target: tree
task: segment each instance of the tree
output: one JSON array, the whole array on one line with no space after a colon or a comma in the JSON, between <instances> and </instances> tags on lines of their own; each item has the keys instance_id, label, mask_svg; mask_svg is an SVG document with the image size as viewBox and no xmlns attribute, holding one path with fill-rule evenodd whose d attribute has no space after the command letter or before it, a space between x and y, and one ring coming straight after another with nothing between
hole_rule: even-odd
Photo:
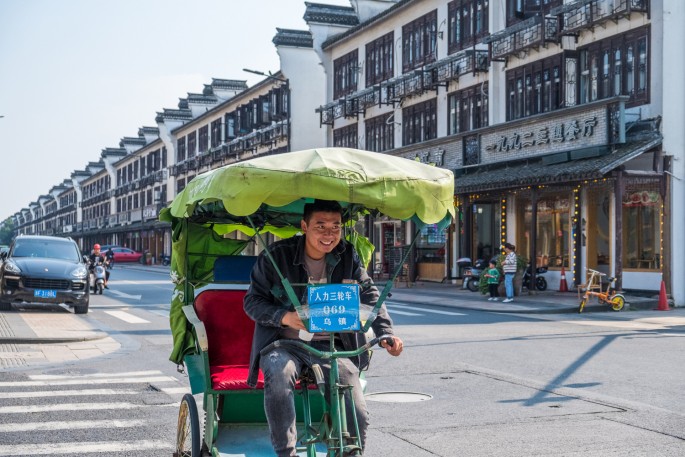
<instances>
[{"instance_id":1,"label":"tree","mask_svg":"<svg viewBox=\"0 0 685 457\"><path fill-rule=\"evenodd\" d=\"M5 245L9 245L14 237L14 232L15 228L13 220L11 218L7 218L7 219L0 223L0 244Z\"/></svg>"}]
</instances>

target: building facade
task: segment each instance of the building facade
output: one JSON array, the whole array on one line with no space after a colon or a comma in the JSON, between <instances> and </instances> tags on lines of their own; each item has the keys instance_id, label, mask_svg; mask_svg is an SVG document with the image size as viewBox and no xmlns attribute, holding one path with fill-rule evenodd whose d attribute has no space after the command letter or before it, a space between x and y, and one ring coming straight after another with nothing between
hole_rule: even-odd
<instances>
[{"instance_id":1,"label":"building facade","mask_svg":"<svg viewBox=\"0 0 685 457\"><path fill-rule=\"evenodd\" d=\"M679 45L684 42L685 5L675 0L352 0L349 7L306 2L306 31L279 28L273 40L280 58L280 70L249 89L236 80L214 80L201 93L182 98L177 109L165 109L156 116L157 127L143 127L136 138L124 138L118 148L105 149L99 159L13 216L21 233L68 233L88 245L95 239L150 251L154 256L170 252L169 231L157 221L158 212L196 175L219 166L257 156L326 145L351 147L404 157L455 171L457 221L444 233L431 226L422 230L405 272L411 279L442 281L459 276L457 258L488 258L499 254L502 242L515 243L518 254L551 271L546 275L551 288L557 288L563 276L570 287L583 282L588 268L618 277L618 288L657 291L663 281L677 303L685 303L685 284L673 279L683 276L685 244L676 232L685 223L684 184L685 57ZM364 225L376 248L373 271L385 275L394 269L416 233L409 223L389 219L369 220Z\"/></svg>"}]
</instances>

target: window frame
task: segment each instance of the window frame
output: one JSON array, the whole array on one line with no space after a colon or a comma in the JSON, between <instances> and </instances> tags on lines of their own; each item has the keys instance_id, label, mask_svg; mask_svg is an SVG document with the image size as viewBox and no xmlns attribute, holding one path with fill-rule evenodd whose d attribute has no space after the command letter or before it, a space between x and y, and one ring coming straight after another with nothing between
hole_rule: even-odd
<instances>
[{"instance_id":1,"label":"window frame","mask_svg":"<svg viewBox=\"0 0 685 457\"><path fill-rule=\"evenodd\" d=\"M334 88L333 95L334 99L338 99L355 92L357 90L358 82L359 65L358 50L356 49L334 60L334 68L333 75Z\"/></svg>"},{"instance_id":2,"label":"window frame","mask_svg":"<svg viewBox=\"0 0 685 457\"><path fill-rule=\"evenodd\" d=\"M403 109L402 128L402 140L404 146L423 142L437 138L437 99L433 98L410 106Z\"/></svg>"},{"instance_id":3,"label":"window frame","mask_svg":"<svg viewBox=\"0 0 685 457\"><path fill-rule=\"evenodd\" d=\"M436 61L437 57L437 9L436 9L410 22L402 27L402 71L405 73L432 62Z\"/></svg>"},{"instance_id":4,"label":"window frame","mask_svg":"<svg viewBox=\"0 0 685 457\"><path fill-rule=\"evenodd\" d=\"M366 87L370 87L393 77L394 73L394 30L367 44L366 45L366 53L365 62L366 66L365 77L365 81Z\"/></svg>"},{"instance_id":5,"label":"window frame","mask_svg":"<svg viewBox=\"0 0 685 457\"><path fill-rule=\"evenodd\" d=\"M377 152L382 152L394 149L394 128L395 124L393 111L385 114L365 120L365 148L370 151Z\"/></svg>"}]
</instances>

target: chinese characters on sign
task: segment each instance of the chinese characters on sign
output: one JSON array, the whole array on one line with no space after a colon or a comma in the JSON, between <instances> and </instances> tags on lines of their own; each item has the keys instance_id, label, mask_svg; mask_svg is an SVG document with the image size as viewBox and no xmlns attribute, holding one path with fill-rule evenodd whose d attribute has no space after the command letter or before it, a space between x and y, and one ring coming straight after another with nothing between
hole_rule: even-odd
<instances>
[{"instance_id":1,"label":"chinese characters on sign","mask_svg":"<svg viewBox=\"0 0 685 457\"><path fill-rule=\"evenodd\" d=\"M360 329L359 310L359 284L323 284L321 285L309 285L307 289L310 323L309 331L313 333L328 332L356 331Z\"/></svg>"},{"instance_id":2,"label":"chinese characters on sign","mask_svg":"<svg viewBox=\"0 0 685 457\"><path fill-rule=\"evenodd\" d=\"M591 116L580 121L574 120L564 123L560 123L523 132L514 132L507 136L501 135L497 141L486 146L485 149L489 151L502 152L521 149L535 146L574 141L584 137L588 137L594 135L594 129L597 125L597 120L596 116Z\"/></svg>"},{"instance_id":3,"label":"chinese characters on sign","mask_svg":"<svg viewBox=\"0 0 685 457\"><path fill-rule=\"evenodd\" d=\"M413 160L426 164L433 165L439 167L443 167L444 161L445 151L441 149L430 152L429 151L421 152L417 153Z\"/></svg>"}]
</instances>

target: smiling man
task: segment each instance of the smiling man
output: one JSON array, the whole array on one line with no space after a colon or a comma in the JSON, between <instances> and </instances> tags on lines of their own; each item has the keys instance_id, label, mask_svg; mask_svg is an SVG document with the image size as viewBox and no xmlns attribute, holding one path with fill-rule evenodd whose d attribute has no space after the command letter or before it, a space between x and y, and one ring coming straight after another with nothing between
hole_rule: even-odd
<instances>
[{"instance_id":1,"label":"smiling man","mask_svg":"<svg viewBox=\"0 0 685 457\"><path fill-rule=\"evenodd\" d=\"M281 347L260 355L261 350L274 341L280 339L299 339L306 329L285 292L279 276L270 259L263 253L259 256L251 275L251 284L244 301L245 312L256 322L248 384L254 387L260 383L259 368L263 373L265 411L270 429L272 444L278 457L297 455L295 450L297 437L293 389L303 367L319 364L323 370L325 380L329 379L330 363L315 357L301 348ZM355 282L361 285L361 303L372 306L378 301L379 293L363 266L353 246L342 238L343 226L343 210L339 203L334 201L317 200L305 205L301 225L302 235L279 241L269 246L269 251L283 276L291 283L302 304L306 302L306 284ZM368 356L355 359L339 359L340 380L342 384L353 385L354 409L348 399L348 423L352 424L355 408L363 444L368 424L368 412L359 379L359 370L368 366ZM356 333L341 333L336 335L336 345L341 350L353 350L365 343L365 335ZM383 304L372 326L375 336L393 335L392 322ZM317 333L309 344L321 350L328 350L329 335ZM402 352L403 344L400 338L393 336L393 345L382 344L390 355L397 356Z\"/></svg>"}]
</instances>

